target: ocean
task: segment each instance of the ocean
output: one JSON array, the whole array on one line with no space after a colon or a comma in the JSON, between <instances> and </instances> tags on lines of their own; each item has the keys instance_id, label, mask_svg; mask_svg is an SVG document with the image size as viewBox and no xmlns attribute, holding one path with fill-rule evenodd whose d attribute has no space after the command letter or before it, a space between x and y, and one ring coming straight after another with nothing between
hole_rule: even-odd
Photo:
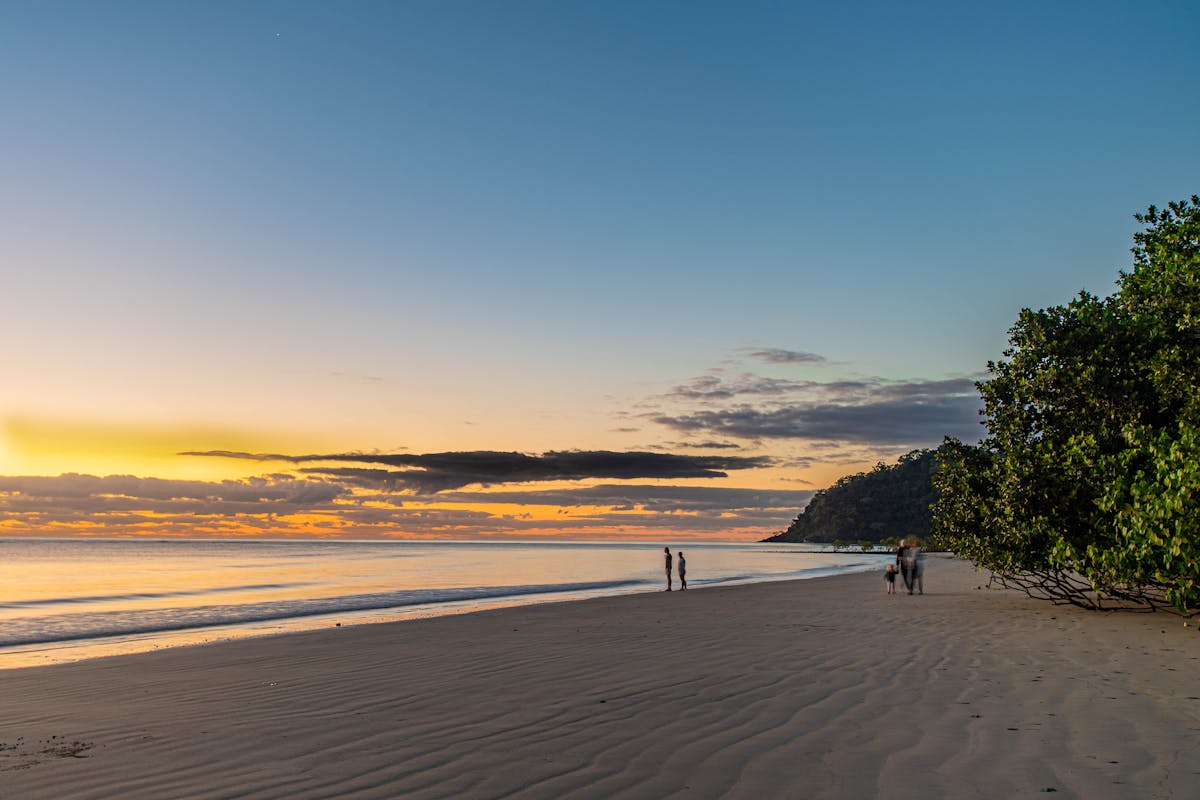
<instances>
[{"instance_id":1,"label":"ocean","mask_svg":"<svg viewBox=\"0 0 1200 800\"><path fill-rule=\"evenodd\" d=\"M301 630L471 612L487 608L663 590L663 544L595 542L260 540L104 540L0 538L0 668L24 667ZM672 552L682 549L687 557L689 588L804 578L881 568L878 556L856 552L831 553L826 546L670 542Z\"/></svg>"}]
</instances>

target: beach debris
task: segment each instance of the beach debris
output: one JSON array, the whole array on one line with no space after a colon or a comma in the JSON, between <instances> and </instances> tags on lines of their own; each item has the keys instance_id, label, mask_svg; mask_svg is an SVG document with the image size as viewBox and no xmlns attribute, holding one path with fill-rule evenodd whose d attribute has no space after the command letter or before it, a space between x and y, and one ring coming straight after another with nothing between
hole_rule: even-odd
<instances>
[{"instance_id":1,"label":"beach debris","mask_svg":"<svg viewBox=\"0 0 1200 800\"><path fill-rule=\"evenodd\" d=\"M88 758L87 751L95 747L92 742L77 740L68 741L66 736L52 735L48 739L39 739L36 743L26 742L24 735L12 742L0 742L0 754L4 755L0 763L0 772L28 769L42 762L47 756L62 758Z\"/></svg>"},{"instance_id":2,"label":"beach debris","mask_svg":"<svg viewBox=\"0 0 1200 800\"><path fill-rule=\"evenodd\" d=\"M54 756L62 758L70 757L77 758L87 758L86 751L91 749L94 745L90 742L74 741L67 743L64 737L60 742L57 736L52 736L50 740L46 740L41 743L50 745L39 751L40 754Z\"/></svg>"}]
</instances>

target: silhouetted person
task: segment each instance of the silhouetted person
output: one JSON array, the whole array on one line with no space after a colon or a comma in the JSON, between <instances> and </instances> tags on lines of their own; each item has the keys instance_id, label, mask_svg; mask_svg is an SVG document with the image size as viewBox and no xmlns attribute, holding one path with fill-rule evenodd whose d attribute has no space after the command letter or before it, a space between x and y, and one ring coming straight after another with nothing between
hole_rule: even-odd
<instances>
[{"instance_id":1,"label":"silhouetted person","mask_svg":"<svg viewBox=\"0 0 1200 800\"><path fill-rule=\"evenodd\" d=\"M672 555L668 547L664 547L665 559L665 565L667 585L666 591L672 591Z\"/></svg>"},{"instance_id":2,"label":"silhouetted person","mask_svg":"<svg viewBox=\"0 0 1200 800\"><path fill-rule=\"evenodd\" d=\"M686 576L686 563L683 552L679 550L678 555L678 573L682 591L687 589Z\"/></svg>"}]
</instances>

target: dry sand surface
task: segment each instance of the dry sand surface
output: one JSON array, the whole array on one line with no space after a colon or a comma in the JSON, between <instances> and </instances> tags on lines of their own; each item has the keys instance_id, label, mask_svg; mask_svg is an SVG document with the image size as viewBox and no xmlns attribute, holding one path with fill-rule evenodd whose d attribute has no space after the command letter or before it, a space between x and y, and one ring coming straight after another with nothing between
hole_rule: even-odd
<instances>
[{"instance_id":1,"label":"dry sand surface","mask_svg":"<svg viewBox=\"0 0 1200 800\"><path fill-rule=\"evenodd\" d=\"M959 560L930 558L925 596L886 596L881 572L802 581L642 595L520 608L411 622L335 629L0 673L0 799L51 798L810 798L1197 798L1200 791L1200 635L1178 618L1161 614L1098 614L1032 601L1013 591L978 589L987 579Z\"/></svg>"}]
</instances>

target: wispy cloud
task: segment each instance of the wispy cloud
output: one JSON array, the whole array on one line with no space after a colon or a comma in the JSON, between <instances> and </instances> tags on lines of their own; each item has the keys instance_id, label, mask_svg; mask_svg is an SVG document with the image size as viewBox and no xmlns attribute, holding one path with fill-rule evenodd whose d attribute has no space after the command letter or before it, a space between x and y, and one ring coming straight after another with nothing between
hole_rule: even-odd
<instances>
[{"instance_id":1,"label":"wispy cloud","mask_svg":"<svg viewBox=\"0 0 1200 800\"><path fill-rule=\"evenodd\" d=\"M746 373L731 378L718 373L697 377L670 390L666 396L671 399L695 401L721 401L749 395L780 396L801 391L818 389L822 384L812 381L799 381L765 377Z\"/></svg>"},{"instance_id":2,"label":"wispy cloud","mask_svg":"<svg viewBox=\"0 0 1200 800\"><path fill-rule=\"evenodd\" d=\"M813 364L824 365L830 363L825 357L815 353L777 348L767 348L749 349L743 351L750 357L769 364Z\"/></svg>"}]
</instances>

